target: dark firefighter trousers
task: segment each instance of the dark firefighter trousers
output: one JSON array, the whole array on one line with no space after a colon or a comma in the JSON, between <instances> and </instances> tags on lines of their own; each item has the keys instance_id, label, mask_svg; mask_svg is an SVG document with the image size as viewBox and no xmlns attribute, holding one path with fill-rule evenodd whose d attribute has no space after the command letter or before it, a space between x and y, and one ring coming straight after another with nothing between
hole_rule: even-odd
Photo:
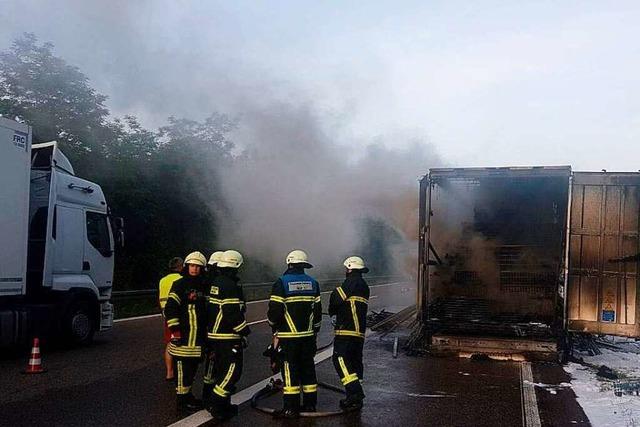
<instances>
[{"instance_id":1,"label":"dark firefighter trousers","mask_svg":"<svg viewBox=\"0 0 640 427\"><path fill-rule=\"evenodd\" d=\"M176 384L176 391L178 403L188 400L194 380L195 376L197 372L200 359L199 357L181 357L173 356L173 360Z\"/></svg>"},{"instance_id":2,"label":"dark firefighter trousers","mask_svg":"<svg viewBox=\"0 0 640 427\"><path fill-rule=\"evenodd\" d=\"M316 339L314 335L310 337L281 339L280 344L282 351L282 376L284 383L283 393L284 407L286 409L298 410L300 406L300 394L302 391L303 397L303 405L316 407L317 401L317 379L315 369L314 357L316 352Z\"/></svg>"},{"instance_id":3,"label":"dark firefighter trousers","mask_svg":"<svg viewBox=\"0 0 640 427\"><path fill-rule=\"evenodd\" d=\"M363 352L364 340L359 338L346 337L336 336L334 340L334 350L332 358L333 363L336 370L346 391L347 397L364 398L363 390L360 382L363 378Z\"/></svg>"},{"instance_id":4,"label":"dark firefighter trousers","mask_svg":"<svg viewBox=\"0 0 640 427\"><path fill-rule=\"evenodd\" d=\"M210 349L215 365L213 372L213 387L211 395L211 408L212 412L222 412L228 409L231 404L231 396L235 391L235 385L239 380L241 376L243 367L243 353L242 342L239 340L217 340L210 344Z\"/></svg>"},{"instance_id":5,"label":"dark firefighter trousers","mask_svg":"<svg viewBox=\"0 0 640 427\"><path fill-rule=\"evenodd\" d=\"M203 392L202 399L205 403L210 401L214 385L214 353L212 349L208 349L205 356L204 367L203 388Z\"/></svg>"}]
</instances>

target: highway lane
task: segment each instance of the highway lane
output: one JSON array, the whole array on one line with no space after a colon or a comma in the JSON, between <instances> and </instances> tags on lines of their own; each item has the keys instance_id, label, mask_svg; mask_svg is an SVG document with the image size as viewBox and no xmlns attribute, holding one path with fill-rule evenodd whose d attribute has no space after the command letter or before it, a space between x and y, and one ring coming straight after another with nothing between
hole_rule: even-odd
<instances>
[{"instance_id":1,"label":"highway lane","mask_svg":"<svg viewBox=\"0 0 640 427\"><path fill-rule=\"evenodd\" d=\"M48 370L46 374L27 376L20 373L26 364L26 358L22 357L0 360L0 424L13 426L46 424L71 426L106 425L124 426L137 425L166 425L176 420L173 386L164 381L162 330L161 318L157 316L115 323L114 329L97 336L94 344L89 347L43 353L43 364ZM245 368L238 389L249 386L271 375L266 359L261 354L270 341L271 332L265 320L267 301L258 301L248 304L247 320L253 323L249 347L245 354ZM373 286L370 307L374 311L385 307L396 310L413 303L416 287L411 282ZM331 325L326 317L318 340L320 345L331 342ZM325 307L328 296L326 292L322 299Z\"/></svg>"},{"instance_id":2,"label":"highway lane","mask_svg":"<svg viewBox=\"0 0 640 427\"><path fill-rule=\"evenodd\" d=\"M161 320L158 316L120 322L108 333L100 335L92 347L43 353L43 361L49 372L41 375L27 376L20 374L26 363L26 357L0 360L0 425L14 426L39 425L89 426L98 425L123 426L163 426L177 421L173 385L164 381ZM374 334L367 342L365 350L365 388L368 404L362 413L327 419L301 420L292 425L312 426L355 425L457 425L461 426L532 425L523 422L524 389L532 390L538 401L534 404L542 426L589 425L571 390L562 387L552 394L546 389L533 386L529 380L523 380L523 364L515 362L475 361L464 359L425 357L408 357L402 353L395 359L391 357L392 337L381 339ZM271 332L265 320L267 301L256 301L248 305L247 320L253 323L249 347L245 354L245 368L237 390L241 390L271 376L267 361L261 354L270 341ZM372 287L370 309L397 311L414 302L415 286L407 282ZM534 363L530 366L534 383L559 384L570 380L557 364ZM228 425L282 425L245 404L240 407L240 415ZM317 364L319 380L339 384L330 359ZM321 389L320 408L327 410L336 408L339 395ZM331 326L327 319L323 323L318 345L331 342ZM280 406L280 395L264 402L274 407ZM325 305L328 294L323 294Z\"/></svg>"}]
</instances>

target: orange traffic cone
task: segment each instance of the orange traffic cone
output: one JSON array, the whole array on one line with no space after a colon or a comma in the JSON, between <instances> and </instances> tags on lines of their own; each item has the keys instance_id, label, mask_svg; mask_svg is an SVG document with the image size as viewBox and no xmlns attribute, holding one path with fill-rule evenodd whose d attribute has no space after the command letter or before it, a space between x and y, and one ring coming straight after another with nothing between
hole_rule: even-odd
<instances>
[{"instance_id":1,"label":"orange traffic cone","mask_svg":"<svg viewBox=\"0 0 640 427\"><path fill-rule=\"evenodd\" d=\"M33 344L30 358L26 370L23 371L24 374L34 374L46 372L46 370L42 367L42 363L40 353L39 339L34 337Z\"/></svg>"}]
</instances>

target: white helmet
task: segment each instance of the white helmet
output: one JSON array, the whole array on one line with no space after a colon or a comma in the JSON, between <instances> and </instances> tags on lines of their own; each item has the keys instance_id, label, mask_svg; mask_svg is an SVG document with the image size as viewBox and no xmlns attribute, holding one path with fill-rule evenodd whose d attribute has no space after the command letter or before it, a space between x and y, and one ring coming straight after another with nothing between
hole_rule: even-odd
<instances>
[{"instance_id":1,"label":"white helmet","mask_svg":"<svg viewBox=\"0 0 640 427\"><path fill-rule=\"evenodd\" d=\"M216 265L221 259L224 252L222 251L215 251L210 257L208 263L210 265Z\"/></svg>"},{"instance_id":2,"label":"white helmet","mask_svg":"<svg viewBox=\"0 0 640 427\"><path fill-rule=\"evenodd\" d=\"M243 263L243 257L238 251L232 250L227 250L222 254L221 258L218 262L217 266L221 268L228 267L235 268L239 268Z\"/></svg>"},{"instance_id":3,"label":"white helmet","mask_svg":"<svg viewBox=\"0 0 640 427\"><path fill-rule=\"evenodd\" d=\"M304 251L300 250L294 250L288 254L286 258L286 264L303 264L305 268L310 268L314 267L309 263L308 255Z\"/></svg>"},{"instance_id":4,"label":"white helmet","mask_svg":"<svg viewBox=\"0 0 640 427\"><path fill-rule=\"evenodd\" d=\"M365 266L364 260L360 257L356 256L352 256L345 259L345 260L343 264L347 269L352 270L364 270L362 271L366 273L370 270Z\"/></svg>"},{"instance_id":5,"label":"white helmet","mask_svg":"<svg viewBox=\"0 0 640 427\"><path fill-rule=\"evenodd\" d=\"M185 265L189 264L198 265L204 267L206 264L206 259L204 255L200 252L199 251L195 251L186 256L185 259L184 263Z\"/></svg>"}]
</instances>

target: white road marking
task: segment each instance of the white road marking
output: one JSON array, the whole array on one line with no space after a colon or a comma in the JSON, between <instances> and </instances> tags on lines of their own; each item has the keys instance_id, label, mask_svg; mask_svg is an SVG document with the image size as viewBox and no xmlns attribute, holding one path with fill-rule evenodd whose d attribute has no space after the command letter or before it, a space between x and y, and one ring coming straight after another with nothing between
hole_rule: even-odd
<instances>
[{"instance_id":1,"label":"white road marking","mask_svg":"<svg viewBox=\"0 0 640 427\"><path fill-rule=\"evenodd\" d=\"M279 373L258 382L253 385L242 390L233 395L232 396L231 400L233 404L240 405L250 400L254 394L265 387L272 379L274 380L281 379L281 375ZM211 416L207 410L201 410L168 426L171 427L196 427L204 424L213 418ZM319 353L314 358L315 365L331 357L333 353L333 345Z\"/></svg>"},{"instance_id":2,"label":"white road marking","mask_svg":"<svg viewBox=\"0 0 640 427\"><path fill-rule=\"evenodd\" d=\"M114 323L124 322L127 321L140 320L150 318L163 316L159 313L155 314L141 316L126 318L118 319L114 320Z\"/></svg>"},{"instance_id":3,"label":"white road marking","mask_svg":"<svg viewBox=\"0 0 640 427\"><path fill-rule=\"evenodd\" d=\"M247 325L252 325L261 323L266 322L268 322L268 319L261 319L263 320L251 321L253 322L248 322Z\"/></svg>"},{"instance_id":4,"label":"white road marking","mask_svg":"<svg viewBox=\"0 0 640 427\"><path fill-rule=\"evenodd\" d=\"M521 365L521 374L520 378L521 390L522 414L523 427L541 427L541 422L539 414L531 366L531 362L523 362Z\"/></svg>"}]
</instances>

